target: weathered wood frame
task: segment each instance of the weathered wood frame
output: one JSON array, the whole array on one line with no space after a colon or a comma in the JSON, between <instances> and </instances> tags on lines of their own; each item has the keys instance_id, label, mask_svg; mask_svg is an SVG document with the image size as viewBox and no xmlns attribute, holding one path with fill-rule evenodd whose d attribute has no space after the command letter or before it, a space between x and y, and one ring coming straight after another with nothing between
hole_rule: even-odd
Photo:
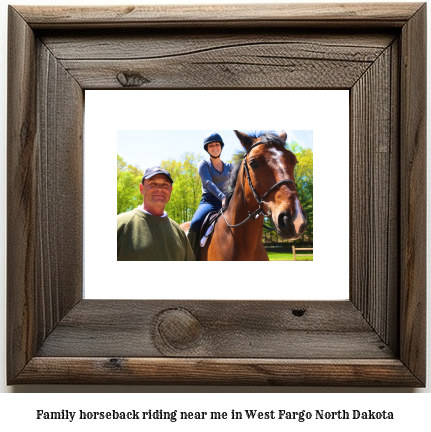
<instances>
[{"instance_id":1,"label":"weathered wood frame","mask_svg":"<svg viewBox=\"0 0 431 432\"><path fill-rule=\"evenodd\" d=\"M425 64L426 5L409 3L373 4L299 4L238 6L130 7L95 8L9 7L8 89L7 332L7 383L141 383L401 386L425 386L425 323L426 319L425 242L426 117ZM262 301L95 301L82 299L83 235L82 222L84 89L141 88L224 88L349 89L351 102L350 175L350 300L334 302Z\"/></svg>"}]
</instances>

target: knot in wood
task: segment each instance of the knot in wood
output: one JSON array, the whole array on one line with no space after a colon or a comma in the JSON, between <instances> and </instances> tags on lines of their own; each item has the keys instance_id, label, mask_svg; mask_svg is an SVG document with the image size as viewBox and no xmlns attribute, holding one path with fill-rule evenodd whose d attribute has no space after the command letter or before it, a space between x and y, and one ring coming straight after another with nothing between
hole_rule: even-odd
<instances>
[{"instance_id":1,"label":"knot in wood","mask_svg":"<svg viewBox=\"0 0 431 432\"><path fill-rule=\"evenodd\" d=\"M293 315L297 317L301 317L305 314L306 310L304 309L293 309L292 312Z\"/></svg>"},{"instance_id":2,"label":"knot in wood","mask_svg":"<svg viewBox=\"0 0 431 432\"><path fill-rule=\"evenodd\" d=\"M122 364L122 360L121 359L113 358L109 360L109 366L115 369L121 368Z\"/></svg>"},{"instance_id":3,"label":"knot in wood","mask_svg":"<svg viewBox=\"0 0 431 432\"><path fill-rule=\"evenodd\" d=\"M176 309L168 309L161 312L156 318L156 331L159 335L161 339L167 346L176 350L183 350L192 348L199 344L203 331L201 323L186 309L178 308Z\"/></svg>"},{"instance_id":4,"label":"knot in wood","mask_svg":"<svg viewBox=\"0 0 431 432\"><path fill-rule=\"evenodd\" d=\"M126 72L122 72L118 73L116 77L118 82L124 87L139 87L146 83L150 83L150 80L144 77L144 76L137 72L129 71L124 71Z\"/></svg>"}]
</instances>

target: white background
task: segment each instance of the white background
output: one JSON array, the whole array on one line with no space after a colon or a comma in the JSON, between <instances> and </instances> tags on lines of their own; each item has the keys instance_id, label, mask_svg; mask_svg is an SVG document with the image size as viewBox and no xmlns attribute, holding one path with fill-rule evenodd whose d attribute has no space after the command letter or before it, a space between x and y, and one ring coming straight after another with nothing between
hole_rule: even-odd
<instances>
[{"instance_id":1,"label":"white background","mask_svg":"<svg viewBox=\"0 0 431 432\"><path fill-rule=\"evenodd\" d=\"M136 298L157 299L230 299L313 300L348 299L349 292L349 92L345 90L295 91L280 90L196 91L86 91L85 102L85 237L85 298L126 299ZM117 130L143 129L162 130L168 125L171 130L209 129L220 130L232 129L247 130L313 130L314 176L313 182L314 228L313 262L169 262L116 262L116 174ZM256 109L256 100L278 101L268 108ZM226 98L241 100L241 109L234 103L226 104ZM143 147L143 151L152 151L149 143ZM95 171L94 167L102 167L104 174Z\"/></svg>"},{"instance_id":2,"label":"white background","mask_svg":"<svg viewBox=\"0 0 431 432\"><path fill-rule=\"evenodd\" d=\"M79 430L93 430L97 425L106 430L118 430L118 426L133 430L159 430L160 426L156 423L140 423L127 425L110 422L85 424L49 422L37 423L35 417L35 409L55 410L70 409L96 410L101 409L163 409L220 410L259 408L264 409L353 409L392 409L396 416L395 422L363 421L348 423L342 421L303 423L288 422L275 424L258 422L240 424L250 430L261 430L269 427L273 430L288 430L315 431L317 426L339 430L370 430L381 431L389 427L393 430L417 428L424 431L429 422L429 408L431 404L431 384L424 390L401 389L325 388L222 387L214 388L208 387L98 386L59 385L5 386L5 259L5 187L0 192L0 211L3 221L0 231L0 238L3 245L0 269L1 283L0 307L2 312L0 354L1 373L0 398L0 427L4 430L19 429L53 431L64 430L79 426ZM1 147L5 149L6 99L6 57L7 7L5 1L1 5L1 45L0 71L2 83L0 87L1 101L0 109ZM15 0L14 4L97 4L118 4L119 0L85 1L61 0L49 1ZM194 428L213 430L222 428L237 429L238 425L230 422L221 424L194 423ZM169 427L190 429L189 424L163 424L163 431ZM5 154L3 150L0 154L0 167L5 171ZM428 322L428 365L431 355L429 351L431 328ZM123 394L90 394L93 392L123 392ZM221 3L216 0L201 0L195 3ZM174 3L154 0L148 3ZM428 366L428 383L431 383L431 374ZM135 0L135 5L147 2ZM428 298L428 312L431 307ZM412 392L425 394L411 395Z\"/></svg>"}]
</instances>

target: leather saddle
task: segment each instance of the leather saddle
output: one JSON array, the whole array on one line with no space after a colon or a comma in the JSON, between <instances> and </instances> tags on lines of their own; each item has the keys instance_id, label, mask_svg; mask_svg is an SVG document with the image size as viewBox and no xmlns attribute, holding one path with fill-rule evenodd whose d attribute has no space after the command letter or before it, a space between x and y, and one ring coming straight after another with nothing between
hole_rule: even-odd
<instances>
[{"instance_id":1,"label":"leather saddle","mask_svg":"<svg viewBox=\"0 0 431 432\"><path fill-rule=\"evenodd\" d=\"M202 239L201 243L204 237L208 237L212 232L212 230L209 230L212 225L214 229L214 227L216 222L221 215L221 211L212 211L206 216L202 225L199 238ZM203 245L201 244L201 248L206 243L206 239Z\"/></svg>"}]
</instances>

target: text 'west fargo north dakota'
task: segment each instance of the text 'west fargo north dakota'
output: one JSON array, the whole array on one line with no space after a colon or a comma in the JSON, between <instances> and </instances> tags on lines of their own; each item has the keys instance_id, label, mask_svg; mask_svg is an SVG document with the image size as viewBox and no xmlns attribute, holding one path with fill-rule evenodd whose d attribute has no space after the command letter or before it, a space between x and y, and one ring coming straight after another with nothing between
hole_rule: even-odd
<instances>
[{"instance_id":1,"label":"text 'west fargo north dakota'","mask_svg":"<svg viewBox=\"0 0 431 432\"><path fill-rule=\"evenodd\" d=\"M65 420L71 422L78 420L84 421L105 420L163 420L172 422L188 420L200 421L205 420L253 420L257 421L284 420L291 420L302 422L309 420L390 420L394 419L394 415L392 411L384 410L379 411L373 410L343 410L334 411L316 410L288 411L283 409L266 411L250 410L212 411L186 411L174 410L170 411L161 409L142 411L135 410L125 411L110 410L106 411L85 411L83 410L75 411L64 409L60 411L54 411L36 410L36 420Z\"/></svg>"}]
</instances>

